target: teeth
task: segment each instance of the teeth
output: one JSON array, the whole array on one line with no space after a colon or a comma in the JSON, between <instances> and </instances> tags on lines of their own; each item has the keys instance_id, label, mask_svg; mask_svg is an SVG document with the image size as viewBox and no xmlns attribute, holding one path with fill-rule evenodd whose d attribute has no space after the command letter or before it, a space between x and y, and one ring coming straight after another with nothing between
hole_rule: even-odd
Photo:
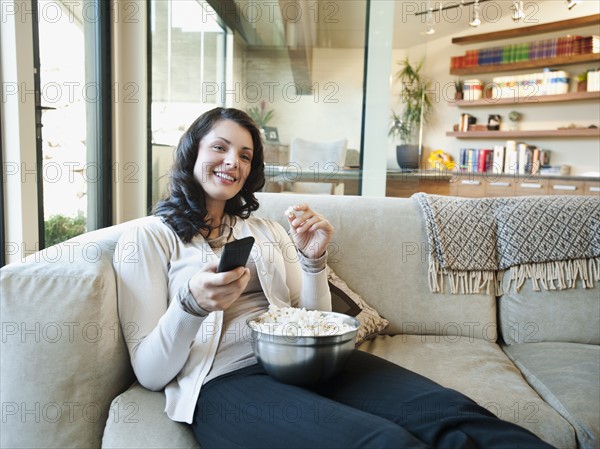
<instances>
[{"instance_id":1,"label":"teeth","mask_svg":"<svg viewBox=\"0 0 600 449\"><path fill-rule=\"evenodd\" d=\"M231 176L224 173L216 172L215 171L215 175L221 178L231 181L235 181L235 178Z\"/></svg>"}]
</instances>

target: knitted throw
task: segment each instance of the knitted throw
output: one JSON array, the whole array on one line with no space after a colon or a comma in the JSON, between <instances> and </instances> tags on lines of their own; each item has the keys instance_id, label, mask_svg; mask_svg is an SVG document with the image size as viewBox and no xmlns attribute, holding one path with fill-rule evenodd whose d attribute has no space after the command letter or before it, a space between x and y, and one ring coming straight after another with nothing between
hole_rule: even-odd
<instances>
[{"instance_id":1,"label":"knitted throw","mask_svg":"<svg viewBox=\"0 0 600 449\"><path fill-rule=\"evenodd\" d=\"M493 291L497 295L502 294L502 280L505 272L509 272L511 285L518 291L527 279L532 279L534 290L574 288L579 278L585 288L594 288L594 281L600 281L600 198L593 196L542 196L469 199L417 193L411 197L420 205L423 212L429 246L429 283L431 292L443 292L445 280L449 281L451 293L473 294Z\"/></svg>"}]
</instances>

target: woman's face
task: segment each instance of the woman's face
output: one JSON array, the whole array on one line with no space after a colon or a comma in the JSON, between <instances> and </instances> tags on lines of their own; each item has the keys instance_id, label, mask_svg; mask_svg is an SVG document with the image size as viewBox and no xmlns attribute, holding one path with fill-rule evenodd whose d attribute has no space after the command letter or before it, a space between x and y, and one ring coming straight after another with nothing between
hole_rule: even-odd
<instances>
[{"instance_id":1,"label":"woman's face","mask_svg":"<svg viewBox=\"0 0 600 449\"><path fill-rule=\"evenodd\" d=\"M213 206L218 203L220 207L224 207L226 201L234 197L242 188L250 172L253 155L253 141L250 132L232 120L219 120L213 127L210 132L205 135L200 142L196 161L194 167L194 177L201 185L206 194L207 207L211 202Z\"/></svg>"}]
</instances>

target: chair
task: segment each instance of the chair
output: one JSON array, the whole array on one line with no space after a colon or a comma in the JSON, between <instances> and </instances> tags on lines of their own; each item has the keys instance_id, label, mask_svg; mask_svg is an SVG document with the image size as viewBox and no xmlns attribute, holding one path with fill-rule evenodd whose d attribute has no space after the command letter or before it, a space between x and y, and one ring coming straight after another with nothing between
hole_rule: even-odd
<instances>
[{"instance_id":1,"label":"chair","mask_svg":"<svg viewBox=\"0 0 600 449\"><path fill-rule=\"evenodd\" d=\"M345 164L347 149L347 139L331 141L311 141L296 137L290 141L289 160L289 168L296 166L306 178L314 179L312 175L326 180L330 175L343 168ZM339 194L343 195L344 184L339 182L321 182L293 181L285 183L283 190L298 193L321 194Z\"/></svg>"}]
</instances>

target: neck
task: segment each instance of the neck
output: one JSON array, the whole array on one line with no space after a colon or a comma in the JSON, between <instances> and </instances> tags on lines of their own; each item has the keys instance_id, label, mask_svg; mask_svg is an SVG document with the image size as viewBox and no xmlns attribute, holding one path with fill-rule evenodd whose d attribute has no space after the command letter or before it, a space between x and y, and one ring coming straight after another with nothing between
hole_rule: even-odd
<instances>
[{"instance_id":1,"label":"neck","mask_svg":"<svg viewBox=\"0 0 600 449\"><path fill-rule=\"evenodd\" d=\"M205 219L206 222L210 223L213 227L217 225L221 224L225 214L224 210L225 208L225 203L223 202L207 201L206 207L207 213Z\"/></svg>"},{"instance_id":2,"label":"neck","mask_svg":"<svg viewBox=\"0 0 600 449\"><path fill-rule=\"evenodd\" d=\"M224 229L225 219L225 215L222 210L219 215L208 213L205 219L205 222L208 223L211 228L205 237L209 239L215 239L219 237L222 233Z\"/></svg>"}]
</instances>

